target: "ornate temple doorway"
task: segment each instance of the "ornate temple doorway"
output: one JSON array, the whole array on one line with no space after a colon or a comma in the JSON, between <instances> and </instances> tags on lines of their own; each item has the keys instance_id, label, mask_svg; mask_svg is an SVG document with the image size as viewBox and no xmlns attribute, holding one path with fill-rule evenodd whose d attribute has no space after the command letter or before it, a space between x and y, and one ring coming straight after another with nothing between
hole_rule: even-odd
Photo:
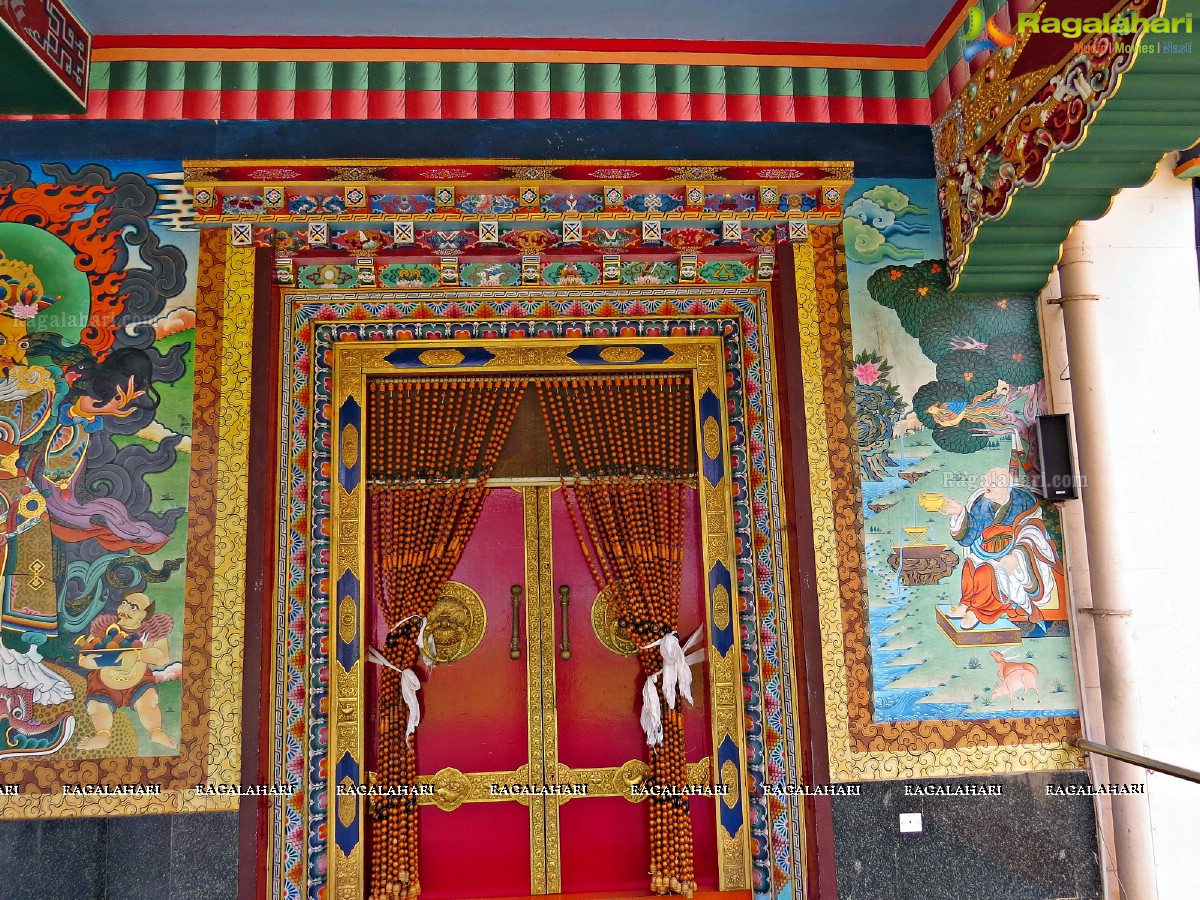
<instances>
[{"instance_id":1,"label":"ornate temple doorway","mask_svg":"<svg viewBox=\"0 0 1200 900\"><path fill-rule=\"evenodd\" d=\"M715 341L666 338L651 359L675 365L598 375L578 359L643 359L646 349L559 346L547 357L576 372L520 371L519 376L394 373L404 354L374 344L333 380L342 395L338 443L341 507L356 514L334 526L342 537L361 528L362 545L339 584L339 622L353 621L351 605L362 604L359 648L376 666L354 661L339 698L361 689L362 743L339 749L335 785L350 786L360 764L372 789L355 811L339 789L339 825L363 828L366 848L360 871L364 896L457 900L554 894L607 897L744 890L747 884L744 756L732 589L728 460ZM420 365L469 359L475 347L441 348Z\"/></svg>"},{"instance_id":2,"label":"ornate temple doorway","mask_svg":"<svg viewBox=\"0 0 1200 900\"><path fill-rule=\"evenodd\" d=\"M826 716L822 690L842 683L845 654L815 636L842 634L838 590L854 593L856 581L839 573L832 530L813 557L806 522L833 529L832 503L852 482L844 447L843 367L835 335L849 339L841 225L854 171L845 161L718 160L185 160L185 182L201 227L200 293L226 312L222 357L235 360L250 353L246 309L256 310L254 398L276 398L278 446L249 455L271 468L279 514L261 568L274 572L263 635L272 635L272 665L264 668L263 782L303 784L298 794L269 803L263 882L272 896L358 900L370 896L413 896L420 877L434 890L430 840L436 817L518 811L517 830L532 849L529 804L471 800L446 813L428 795L370 796L372 788L423 788L443 770L511 772L530 761L528 703L513 740L526 751L521 761L485 769L427 752L443 719L438 684L485 653L490 629L470 656L427 673L410 630L423 617L453 645L454 614L435 624L429 616L441 593L420 596L416 617L397 629L407 650L388 680L414 666L423 721L413 732L411 758L378 759L379 709L405 706L399 681L387 703L370 692L383 673L368 657L402 649L377 646L378 602L368 592L367 382L379 378L680 373L691 377L694 515L707 661L693 670L711 722L709 783L733 786L722 798L691 797L689 819L706 803L716 819L715 851L695 824L691 846L695 880L703 882L704 854L715 853L720 889L780 897L832 883L832 855L817 860L817 843L831 841L832 820L824 801L771 789L823 780L828 748L857 746L858 731L825 733L825 724L843 721L839 706ZM676 825L652 833L650 804L592 795L558 800L562 889L571 891L569 820L609 804L637 812L644 878ZM558 763L578 770L623 765L633 756L614 753L595 763L569 758L561 709L570 661L555 660L554 702ZM584 616L597 584L571 593L567 625L576 653L590 624ZM548 487L554 504L566 489L556 476L537 483L497 469L486 489ZM639 657L620 687L622 709L640 720L639 692L648 674ZM511 624L510 574L496 597L477 588L492 626ZM529 584L522 583L522 657L509 671L529 690ZM385 839L396 868L374 888L367 851ZM704 757L688 742L681 782ZM692 625L680 595L679 638ZM647 769L655 762L644 742L636 746ZM440 579L456 580L457 557ZM538 597L557 597L557 578ZM612 840L617 829L605 829L592 840ZM686 731L697 712L685 706ZM223 387L251 387L222 377Z\"/></svg>"}]
</instances>

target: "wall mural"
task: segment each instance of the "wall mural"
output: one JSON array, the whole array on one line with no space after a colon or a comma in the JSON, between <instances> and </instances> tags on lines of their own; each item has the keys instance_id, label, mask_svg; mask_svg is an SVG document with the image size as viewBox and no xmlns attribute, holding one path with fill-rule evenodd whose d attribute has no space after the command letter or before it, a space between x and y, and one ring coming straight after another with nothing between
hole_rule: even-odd
<instances>
[{"instance_id":1,"label":"wall mural","mask_svg":"<svg viewBox=\"0 0 1200 900\"><path fill-rule=\"evenodd\" d=\"M144 164L84 165L0 163L0 513L4 521L0 557L0 763L7 783L23 783L22 793L57 794L39 815L69 810L100 812L102 807L72 806L59 784L152 782L160 789L194 787L205 780L197 761L212 757L206 739L209 623L197 623L189 559L212 525L190 535L189 500L192 479L209 480L212 470L192 472L196 234L182 229L171 200L179 179ZM6 800L2 813L19 815L35 797ZM181 808L178 797L159 808Z\"/></svg>"},{"instance_id":2,"label":"wall mural","mask_svg":"<svg viewBox=\"0 0 1200 900\"><path fill-rule=\"evenodd\" d=\"M1061 531L1057 509L1039 500L1029 487L1037 456L1033 424L1045 405L1045 384L1035 301L1031 298L962 298L950 295L932 181L862 182L847 197L845 228L854 340L853 373L862 482L874 721L974 720L1078 715L1078 702L1067 622Z\"/></svg>"}]
</instances>

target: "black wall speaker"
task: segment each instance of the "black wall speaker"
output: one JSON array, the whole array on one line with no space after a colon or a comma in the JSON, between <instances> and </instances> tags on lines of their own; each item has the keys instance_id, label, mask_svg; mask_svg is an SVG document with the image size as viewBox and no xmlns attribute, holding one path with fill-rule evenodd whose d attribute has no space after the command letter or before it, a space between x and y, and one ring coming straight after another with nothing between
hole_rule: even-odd
<instances>
[{"instance_id":1,"label":"black wall speaker","mask_svg":"<svg viewBox=\"0 0 1200 900\"><path fill-rule=\"evenodd\" d=\"M1035 493L1052 502L1074 499L1078 497L1077 481L1075 475L1070 440L1070 418L1067 414L1040 415L1036 422L1039 450L1039 474L1031 485Z\"/></svg>"}]
</instances>

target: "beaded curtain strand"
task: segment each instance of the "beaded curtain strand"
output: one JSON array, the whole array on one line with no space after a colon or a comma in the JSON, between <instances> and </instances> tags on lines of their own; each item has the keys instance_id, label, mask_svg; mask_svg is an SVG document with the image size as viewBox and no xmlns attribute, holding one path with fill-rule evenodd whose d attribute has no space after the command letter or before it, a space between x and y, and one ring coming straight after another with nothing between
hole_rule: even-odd
<instances>
[{"instance_id":1,"label":"beaded curtain strand","mask_svg":"<svg viewBox=\"0 0 1200 900\"><path fill-rule=\"evenodd\" d=\"M687 490L693 474L687 452L691 438L691 381L681 376L637 377L557 379L535 382L554 460L563 480L565 499L576 534L598 588L614 587L612 602L619 625L627 629L641 649L677 628L682 587L684 524ZM650 752L650 787L663 787L665 793L648 797L651 891L691 896L695 889L690 812L686 796L671 790L687 786L682 705L673 710L666 706L660 682L655 681L662 710L663 744ZM656 647L637 652L644 676L651 679L662 670L662 656Z\"/></svg>"},{"instance_id":2,"label":"beaded curtain strand","mask_svg":"<svg viewBox=\"0 0 1200 900\"><path fill-rule=\"evenodd\" d=\"M371 381L368 394L368 507L372 571L371 596L390 629L382 653L399 670L412 668L420 655L416 640L421 618L427 615L453 571L476 524L487 490L487 482L513 423L528 382L514 379L475 381L431 378ZM373 804L369 896L372 900L412 900L419 895L417 798L412 794L376 798ZM400 673L384 666L380 673L380 711L377 753L378 784L389 786L416 785L415 738L405 740L408 711L403 699Z\"/></svg>"}]
</instances>

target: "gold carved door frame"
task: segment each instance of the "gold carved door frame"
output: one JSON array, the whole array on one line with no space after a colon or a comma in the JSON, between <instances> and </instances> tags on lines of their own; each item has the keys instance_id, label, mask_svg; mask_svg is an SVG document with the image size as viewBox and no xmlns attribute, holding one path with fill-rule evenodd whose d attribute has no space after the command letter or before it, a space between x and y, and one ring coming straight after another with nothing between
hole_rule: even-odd
<instances>
[{"instance_id":1,"label":"gold carved door frame","mask_svg":"<svg viewBox=\"0 0 1200 900\"><path fill-rule=\"evenodd\" d=\"M622 371L683 372L692 379L706 609L713 759L688 765L689 782L721 785L727 792L715 798L719 889L744 890L750 887L750 818L747 794L741 658L724 357L721 337L529 338L518 340L444 340L422 352L410 341L343 342L332 345L334 490L331 529L331 587L338 620L330 651L331 689L329 790L336 812L329 837L330 896L338 899L363 897L368 799L358 791L369 783L365 765L365 658L366 388L369 377L441 375L477 376L602 373L620 378ZM551 484L527 489L524 515L527 593L537 591L537 602L526 602L527 646L532 657L536 639L539 665L529 667L530 764L526 773L476 773L450 789L451 770L418 779L433 786L433 796L419 796L419 802L438 805L489 800L492 781L538 784L588 784L588 796L628 796L646 764L633 760L618 768L570 770L558 763L555 699L555 634L553 577L549 553L528 553L528 546L549 542ZM530 797L533 893L559 891L558 805L568 797ZM473 364L459 369L469 353Z\"/></svg>"}]
</instances>

